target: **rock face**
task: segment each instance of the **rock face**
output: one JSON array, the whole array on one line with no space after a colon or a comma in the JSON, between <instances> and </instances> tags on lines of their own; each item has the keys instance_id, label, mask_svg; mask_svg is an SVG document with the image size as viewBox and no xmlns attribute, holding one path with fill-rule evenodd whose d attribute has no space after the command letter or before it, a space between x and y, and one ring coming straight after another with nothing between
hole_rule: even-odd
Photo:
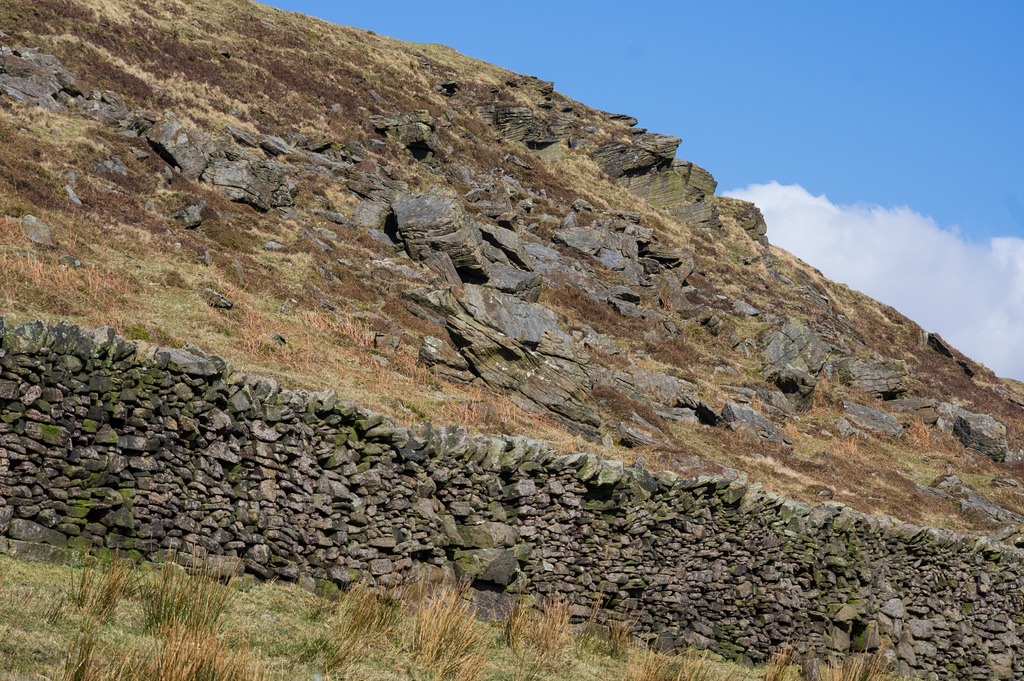
<instances>
[{"instance_id":1,"label":"rock face","mask_svg":"<svg viewBox=\"0 0 1024 681\"><path fill-rule=\"evenodd\" d=\"M769 371L780 371L787 368L793 368L815 377L824 365L831 351L831 347L825 342L803 321L793 318L783 320L781 325L763 332L758 339L764 356L769 365Z\"/></svg>"},{"instance_id":2,"label":"rock face","mask_svg":"<svg viewBox=\"0 0 1024 681\"><path fill-rule=\"evenodd\" d=\"M459 197L449 190L432 190L428 193L403 195L392 205L398 232L409 254L414 260L433 264L434 268L443 267L438 261L448 264L462 277L472 281L486 278L485 261L482 252L483 241L479 229L466 212Z\"/></svg>"},{"instance_id":3,"label":"rock face","mask_svg":"<svg viewBox=\"0 0 1024 681\"><path fill-rule=\"evenodd\" d=\"M433 119L425 109L410 113L398 113L388 116L375 115L370 117L370 122L378 132L382 133L408 150L417 160L425 162L433 162L438 144L437 139L434 133L435 123Z\"/></svg>"},{"instance_id":4,"label":"rock face","mask_svg":"<svg viewBox=\"0 0 1024 681\"><path fill-rule=\"evenodd\" d=\"M209 163L214 149L212 138L207 133L182 125L173 112L166 112L159 123L153 126L147 134L147 139L154 150L168 163L179 168L181 173L192 180L198 179Z\"/></svg>"},{"instance_id":5,"label":"rock face","mask_svg":"<svg viewBox=\"0 0 1024 681\"><path fill-rule=\"evenodd\" d=\"M201 173L201 180L219 188L227 199L232 201L247 204L261 211L267 211L275 207L291 206L297 193L297 187L288 176L287 165L252 158L241 160L215 159Z\"/></svg>"},{"instance_id":6,"label":"rock face","mask_svg":"<svg viewBox=\"0 0 1024 681\"><path fill-rule=\"evenodd\" d=\"M732 402L728 402L723 408L721 414L723 420L734 430L745 431L769 441L781 443L785 440L775 427L764 415L750 407Z\"/></svg>"},{"instance_id":7,"label":"rock face","mask_svg":"<svg viewBox=\"0 0 1024 681\"><path fill-rule=\"evenodd\" d=\"M907 391L907 386L904 379L908 371L905 363L878 359L866 360L854 358L843 358L830 363L831 370L841 382L863 392L877 396L887 400L895 399Z\"/></svg>"},{"instance_id":8,"label":"rock face","mask_svg":"<svg viewBox=\"0 0 1024 681\"><path fill-rule=\"evenodd\" d=\"M844 410L847 417L855 425L862 429L899 438L903 433L903 429L898 420L889 413L871 407L848 401L844 401Z\"/></svg>"},{"instance_id":9,"label":"rock face","mask_svg":"<svg viewBox=\"0 0 1024 681\"><path fill-rule=\"evenodd\" d=\"M1024 675L1024 643L1006 633L1024 613L1018 590L1024 575L1024 552L990 541L868 516L831 502L811 507L716 477L685 479L583 454L556 456L529 438L470 436L461 428L403 427L327 393L290 392L271 380L237 374L219 359L117 338L111 330L32 324L8 329L0 321L0 552L70 558L68 550L129 550L151 560L170 547L198 546L225 564L261 578L398 586L427 571L464 576L492 599L558 592L582 609L603 593L600 624L633 615L637 631L667 649L698 644L726 657L761 661L786 640L797 640L819 657L889 644L905 676L987 680L997 664L1013 679ZM949 477L933 490L972 504L971 489ZM725 410L729 419L745 413L738 404ZM536 332L521 329L522 342Z\"/></svg>"},{"instance_id":10,"label":"rock face","mask_svg":"<svg viewBox=\"0 0 1024 681\"><path fill-rule=\"evenodd\" d=\"M15 50L5 47L0 47L0 93L16 101L34 104L50 110L61 111L66 108L64 102L69 97L81 95L75 76L69 71L54 57L32 49L20 48Z\"/></svg>"},{"instance_id":11,"label":"rock face","mask_svg":"<svg viewBox=\"0 0 1024 681\"><path fill-rule=\"evenodd\" d=\"M962 443L965 447L995 461L1000 462L1006 460L1009 452L1006 436L1006 428L992 417L984 414L972 414L964 412L958 414L953 425L953 433Z\"/></svg>"}]
</instances>

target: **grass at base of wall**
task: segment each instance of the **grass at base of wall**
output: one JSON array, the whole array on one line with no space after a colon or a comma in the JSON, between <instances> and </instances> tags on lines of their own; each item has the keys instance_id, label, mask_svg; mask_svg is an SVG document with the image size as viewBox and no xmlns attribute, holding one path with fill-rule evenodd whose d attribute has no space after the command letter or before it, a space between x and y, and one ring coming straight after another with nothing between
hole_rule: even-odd
<instances>
[{"instance_id":1,"label":"grass at base of wall","mask_svg":"<svg viewBox=\"0 0 1024 681\"><path fill-rule=\"evenodd\" d=\"M268 582L218 599L223 608L203 619L200 627L187 611L167 607L169 597L188 604L189 579L195 591L208 596L228 587L211 587L206 575L190 575L184 582L179 568L161 569L112 567L77 568L31 564L0 557L0 680L50 679L64 681L154 681L333 680L396 681L402 679L468 681L568 681L578 679L630 679L634 681L676 681L682 678L751 681L762 678L763 670L747 669L700 655L665 656L631 645L623 651L569 623L566 607L552 600L541 609L523 609L512 639L504 623L481 622L469 616L469 606L458 589L443 588L431 595L353 589L331 602L291 584ZM166 617L156 624L151 615L156 604L162 604ZM713 675L694 676L695 663Z\"/></svg>"}]
</instances>

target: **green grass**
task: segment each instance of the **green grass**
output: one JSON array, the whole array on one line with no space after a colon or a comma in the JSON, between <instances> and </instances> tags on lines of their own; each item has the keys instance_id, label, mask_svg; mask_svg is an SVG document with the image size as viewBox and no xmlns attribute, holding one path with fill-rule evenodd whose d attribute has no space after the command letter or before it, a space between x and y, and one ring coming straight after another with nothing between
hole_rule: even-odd
<instances>
[{"instance_id":1,"label":"green grass","mask_svg":"<svg viewBox=\"0 0 1024 681\"><path fill-rule=\"evenodd\" d=\"M65 681L208 681L348 679L371 681L446 679L457 681L568 681L578 679L675 680L677 671L699 658L708 675L692 678L752 681L761 677L761 670L746 669L702 656L657 656L633 644L627 646L571 631L582 624L570 624L567 606L556 598L538 610L524 605L518 609L519 625L511 639L506 624L475 621L462 590L443 586L429 594L381 592L359 586L331 601L289 584L263 583L244 591L212 583L207 573L167 567L125 568L125 563L77 568L30 564L0 557L0 678L29 679L43 677ZM199 616L193 607L199 594L216 599L215 616ZM90 584L84 607L75 604L85 584ZM652 669L671 670L670 677L644 675ZM157 610L164 614L158 625L152 618Z\"/></svg>"}]
</instances>

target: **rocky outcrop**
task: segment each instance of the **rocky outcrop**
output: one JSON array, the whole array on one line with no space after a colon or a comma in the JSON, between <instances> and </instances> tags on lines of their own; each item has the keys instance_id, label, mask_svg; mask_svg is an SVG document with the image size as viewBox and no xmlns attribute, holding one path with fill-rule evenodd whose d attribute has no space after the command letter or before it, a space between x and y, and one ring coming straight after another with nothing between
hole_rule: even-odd
<instances>
[{"instance_id":1,"label":"rocky outcrop","mask_svg":"<svg viewBox=\"0 0 1024 681\"><path fill-rule=\"evenodd\" d=\"M558 329L556 315L546 307L479 286L466 285L438 291L416 290L408 294L413 301L439 315L443 319L450 337L472 373L493 389L506 394L519 405L529 410L548 413L571 429L596 439L601 419L584 386L572 377L586 377L587 372L579 370L580 364L590 362L586 353L574 349L572 340ZM451 360L447 360L445 366L458 366ZM566 367L565 363L574 364L575 371ZM427 362L436 366L437 362L428 357Z\"/></svg>"},{"instance_id":2,"label":"rocky outcrop","mask_svg":"<svg viewBox=\"0 0 1024 681\"><path fill-rule=\"evenodd\" d=\"M208 133L182 125L173 112L167 112L160 121L147 132L147 139L151 147L169 164L178 168L181 173L192 180L197 180L206 168L215 149L212 138Z\"/></svg>"},{"instance_id":3,"label":"rocky outcrop","mask_svg":"<svg viewBox=\"0 0 1024 681\"><path fill-rule=\"evenodd\" d=\"M814 400L814 391L817 385L817 379L806 372L787 365L784 369L775 371L767 376L768 380L774 383L796 409L803 411L811 408Z\"/></svg>"},{"instance_id":4,"label":"rocky outcrop","mask_svg":"<svg viewBox=\"0 0 1024 681\"><path fill-rule=\"evenodd\" d=\"M1000 462L1007 460L1009 453L1005 426L987 414L973 414L962 410L957 416L953 424L952 432L960 440L964 447L995 461Z\"/></svg>"},{"instance_id":5,"label":"rocky outcrop","mask_svg":"<svg viewBox=\"0 0 1024 681\"><path fill-rule=\"evenodd\" d=\"M119 551L154 561L167 549L194 547L226 570L327 588L357 582L397 587L423 574L461 576L506 606L519 594L561 593L583 612L601 595L598 623L631 620L636 634L665 649L694 646L731 658L759 663L786 641L797 641L799 654L825 656L886 647L905 676L966 679L1019 678L1024 672L1024 645L1012 632L1024 613L1018 590L1024 575L1024 552L992 541L865 515L831 502L811 507L713 476L685 479L583 454L557 456L529 438L470 436L462 428L402 427L327 392L291 392L273 381L237 373L221 360L118 338L109 330L35 324L8 329L0 322L0 552L71 559L71 551ZM938 491L970 502L970 489L947 478Z\"/></svg>"},{"instance_id":6,"label":"rocky outcrop","mask_svg":"<svg viewBox=\"0 0 1024 681\"><path fill-rule=\"evenodd\" d=\"M832 350L831 346L825 342L804 321L794 318L785 318L781 323L761 333L757 340L768 363L767 373L781 371L790 367L815 377L820 372Z\"/></svg>"},{"instance_id":7,"label":"rocky outcrop","mask_svg":"<svg viewBox=\"0 0 1024 681\"><path fill-rule=\"evenodd\" d=\"M861 429L898 438L903 435L903 428L897 419L890 414L881 410L850 401L844 399L843 406L846 417Z\"/></svg>"},{"instance_id":8,"label":"rocky outcrop","mask_svg":"<svg viewBox=\"0 0 1024 681\"><path fill-rule=\"evenodd\" d=\"M201 180L219 188L225 197L232 201L247 204L261 211L266 211L276 207L292 206L298 188L289 176L289 166L254 158L240 158L241 155L230 154L228 158L238 158L238 160L218 159L214 160L202 171Z\"/></svg>"},{"instance_id":9,"label":"rocky outcrop","mask_svg":"<svg viewBox=\"0 0 1024 681\"><path fill-rule=\"evenodd\" d=\"M722 409L721 414L722 419L731 430L746 432L754 436L759 437L770 442L783 443L785 439L775 427L764 415L748 406L729 401Z\"/></svg>"},{"instance_id":10,"label":"rocky outcrop","mask_svg":"<svg viewBox=\"0 0 1024 681\"><path fill-rule=\"evenodd\" d=\"M438 143L435 133L435 122L427 110L418 110L411 113L397 113L389 116L375 115L370 117L370 122L376 131L395 141L410 152L418 160L424 162L433 162L438 148Z\"/></svg>"},{"instance_id":11,"label":"rocky outcrop","mask_svg":"<svg viewBox=\"0 0 1024 681\"><path fill-rule=\"evenodd\" d=\"M14 48L0 47L0 93L18 102L34 104L50 110L65 111L68 98L81 95L75 75L66 69L60 61L52 56L30 48Z\"/></svg>"},{"instance_id":12,"label":"rocky outcrop","mask_svg":"<svg viewBox=\"0 0 1024 681\"><path fill-rule=\"evenodd\" d=\"M888 400L895 399L908 390L904 377L909 373L905 362L879 359L862 359L846 357L830 362L826 372L834 375L842 383L862 392Z\"/></svg>"},{"instance_id":13,"label":"rocky outcrop","mask_svg":"<svg viewBox=\"0 0 1024 681\"><path fill-rule=\"evenodd\" d=\"M688 223L714 225L718 222L717 210L711 200L718 185L711 174L693 163L674 158L681 140L673 136L661 134L644 133L635 136L630 143L616 142L594 149L592 156L604 172L635 194L643 198L656 207L667 209Z\"/></svg>"}]
</instances>

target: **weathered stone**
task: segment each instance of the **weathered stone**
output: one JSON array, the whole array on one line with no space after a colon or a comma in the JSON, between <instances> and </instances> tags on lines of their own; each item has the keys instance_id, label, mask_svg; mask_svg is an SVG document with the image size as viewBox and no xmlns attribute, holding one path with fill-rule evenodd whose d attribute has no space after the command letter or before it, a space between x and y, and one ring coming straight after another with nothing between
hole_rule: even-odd
<instances>
[{"instance_id":1,"label":"weathered stone","mask_svg":"<svg viewBox=\"0 0 1024 681\"><path fill-rule=\"evenodd\" d=\"M953 425L953 433L965 447L995 461L1000 462L1005 460L1009 452L1006 436L1006 427L990 416L985 414L972 414L964 412L958 415Z\"/></svg>"},{"instance_id":2,"label":"weathered stone","mask_svg":"<svg viewBox=\"0 0 1024 681\"><path fill-rule=\"evenodd\" d=\"M584 255L595 255L603 248L605 241L605 234L600 230L589 228L571 228L557 230L552 237L555 242L564 244Z\"/></svg>"},{"instance_id":3,"label":"weathered stone","mask_svg":"<svg viewBox=\"0 0 1024 681\"><path fill-rule=\"evenodd\" d=\"M398 113L388 116L375 115L370 117L370 122L377 131L394 140L407 149L417 160L427 162L433 161L438 145L437 139L434 133L435 121L426 110L418 110L412 113Z\"/></svg>"},{"instance_id":4,"label":"weathered stone","mask_svg":"<svg viewBox=\"0 0 1024 681\"><path fill-rule=\"evenodd\" d=\"M729 401L723 408L721 414L722 419L732 428L738 430L748 430L757 436L772 442L784 442L784 438L771 422L760 413L748 406Z\"/></svg>"},{"instance_id":5,"label":"weathered stone","mask_svg":"<svg viewBox=\"0 0 1024 681\"><path fill-rule=\"evenodd\" d=\"M192 180L198 179L208 165L215 147L211 138L207 133L182 125L173 112L166 112L160 122L152 127L146 136L152 148L168 163L179 168L181 173Z\"/></svg>"},{"instance_id":6,"label":"weathered stone","mask_svg":"<svg viewBox=\"0 0 1024 681\"><path fill-rule=\"evenodd\" d=\"M481 252L483 243L479 228L469 217L457 195L450 191L435 189L423 194L406 194L397 199L392 206L396 222L396 228L410 256L416 261L427 261L436 253L443 253L462 276L486 278L485 259Z\"/></svg>"},{"instance_id":7,"label":"weathered stone","mask_svg":"<svg viewBox=\"0 0 1024 681\"><path fill-rule=\"evenodd\" d=\"M518 564L512 551L508 549L493 548L455 552L455 569L458 576L475 580L479 580L505 586L511 583L518 571Z\"/></svg>"},{"instance_id":8,"label":"weathered stone","mask_svg":"<svg viewBox=\"0 0 1024 681\"><path fill-rule=\"evenodd\" d=\"M67 547L67 538L62 534L31 521L20 518L16 518L10 521L7 533L11 538L28 542L42 543L61 548Z\"/></svg>"},{"instance_id":9,"label":"weathered stone","mask_svg":"<svg viewBox=\"0 0 1024 681\"><path fill-rule=\"evenodd\" d=\"M476 377L470 370L469 363L446 342L436 337L426 336L421 344L418 355L419 361L436 373L440 377L451 382L467 384L472 382Z\"/></svg>"},{"instance_id":10,"label":"weathered stone","mask_svg":"<svg viewBox=\"0 0 1024 681\"><path fill-rule=\"evenodd\" d=\"M297 185L288 177L288 166L257 159L249 160L233 160L215 159L202 171L201 180L219 188L226 198L232 201L247 204L261 211L267 211L275 207L291 206L298 191Z\"/></svg>"},{"instance_id":11,"label":"weathered stone","mask_svg":"<svg viewBox=\"0 0 1024 681\"><path fill-rule=\"evenodd\" d=\"M772 328L762 333L758 339L765 358L773 369L780 370L791 367L815 377L822 368L832 348L826 343L803 321L793 318L787 318L781 326Z\"/></svg>"},{"instance_id":12,"label":"weathered stone","mask_svg":"<svg viewBox=\"0 0 1024 681\"><path fill-rule=\"evenodd\" d=\"M905 362L876 359L866 360L847 357L830 362L831 370L841 382L865 393L872 394L887 400L894 399L908 390L903 378L908 372Z\"/></svg>"},{"instance_id":13,"label":"weathered stone","mask_svg":"<svg viewBox=\"0 0 1024 681\"><path fill-rule=\"evenodd\" d=\"M770 379L789 400L797 410L807 410L813 406L814 393L817 383L817 379L808 373L790 366L770 374Z\"/></svg>"},{"instance_id":14,"label":"weathered stone","mask_svg":"<svg viewBox=\"0 0 1024 681\"><path fill-rule=\"evenodd\" d=\"M897 438L903 435L903 429L898 420L890 414L875 408L844 400L843 406L847 418L860 428L870 431L887 435Z\"/></svg>"}]
</instances>

